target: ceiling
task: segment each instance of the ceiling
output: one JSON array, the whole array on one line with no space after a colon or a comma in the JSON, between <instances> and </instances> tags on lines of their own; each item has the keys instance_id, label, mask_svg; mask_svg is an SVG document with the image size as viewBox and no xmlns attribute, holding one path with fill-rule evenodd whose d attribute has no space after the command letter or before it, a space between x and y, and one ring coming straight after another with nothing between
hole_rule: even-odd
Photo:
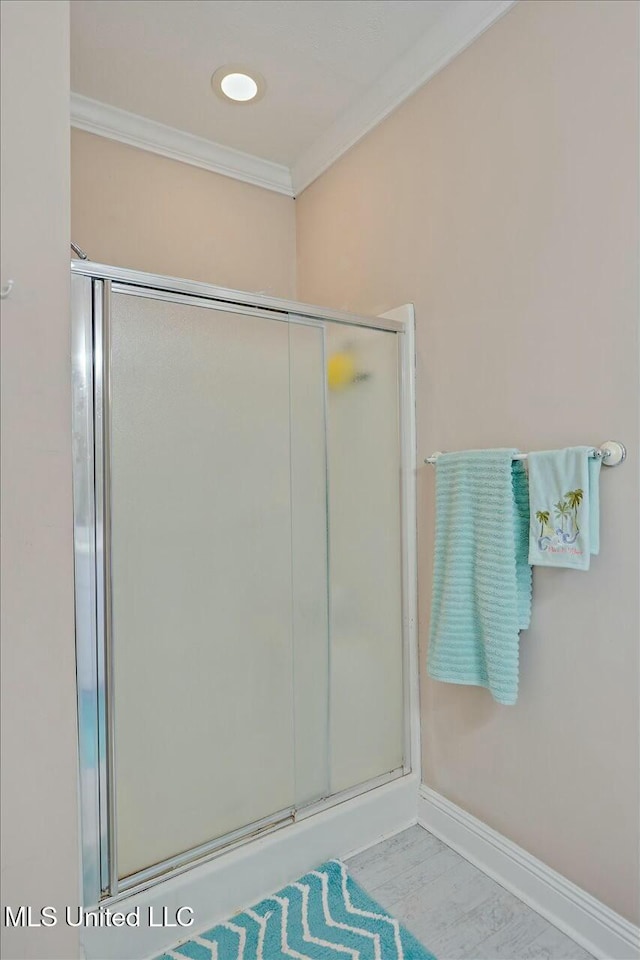
<instances>
[{"instance_id":1,"label":"ceiling","mask_svg":"<svg viewBox=\"0 0 640 960\"><path fill-rule=\"evenodd\" d=\"M377 89L384 95L386 76L397 76L432 37L441 43L458 21L465 28L471 13L480 22L488 10L491 19L510 4L504 0L157 0L71 0L71 86L73 93L188 134L290 169L306 156ZM215 97L210 86L211 73L226 63L241 64L262 74L268 86L263 100L239 106Z\"/></svg>"}]
</instances>

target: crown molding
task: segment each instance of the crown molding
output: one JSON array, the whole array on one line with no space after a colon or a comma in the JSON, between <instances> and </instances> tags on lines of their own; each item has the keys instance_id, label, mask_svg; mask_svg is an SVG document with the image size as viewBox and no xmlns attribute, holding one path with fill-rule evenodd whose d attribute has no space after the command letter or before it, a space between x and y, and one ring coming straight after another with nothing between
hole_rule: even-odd
<instances>
[{"instance_id":1,"label":"crown molding","mask_svg":"<svg viewBox=\"0 0 640 960\"><path fill-rule=\"evenodd\" d=\"M443 68L515 4L518 0L460 0L388 71L309 148L292 167L293 195L298 195L350 148L378 124L407 98Z\"/></svg>"},{"instance_id":2,"label":"crown molding","mask_svg":"<svg viewBox=\"0 0 640 960\"><path fill-rule=\"evenodd\" d=\"M79 129L292 197L300 193L349 149L509 10L519 0L458 0L427 34L422 38L348 110L306 150L291 168L223 145L75 93L71 93L71 125Z\"/></svg>"},{"instance_id":3,"label":"crown molding","mask_svg":"<svg viewBox=\"0 0 640 960\"><path fill-rule=\"evenodd\" d=\"M71 93L71 125L79 129L111 139L157 154L289 196L293 196L291 174L288 167L225 146L75 93Z\"/></svg>"}]
</instances>

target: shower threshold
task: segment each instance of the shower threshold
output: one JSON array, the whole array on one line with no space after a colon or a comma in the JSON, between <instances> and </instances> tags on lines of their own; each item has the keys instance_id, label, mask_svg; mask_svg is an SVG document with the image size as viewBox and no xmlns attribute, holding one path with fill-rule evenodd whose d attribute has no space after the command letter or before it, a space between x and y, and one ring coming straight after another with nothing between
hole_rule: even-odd
<instances>
[{"instance_id":1,"label":"shower threshold","mask_svg":"<svg viewBox=\"0 0 640 960\"><path fill-rule=\"evenodd\" d=\"M118 894L104 896L100 902L101 906L117 903L133 894L144 891L153 885L173 877L290 825L301 821L381 787L410 773L407 768L401 767L321 799L312 801L302 806L284 809L213 840L130 875L118 879Z\"/></svg>"}]
</instances>

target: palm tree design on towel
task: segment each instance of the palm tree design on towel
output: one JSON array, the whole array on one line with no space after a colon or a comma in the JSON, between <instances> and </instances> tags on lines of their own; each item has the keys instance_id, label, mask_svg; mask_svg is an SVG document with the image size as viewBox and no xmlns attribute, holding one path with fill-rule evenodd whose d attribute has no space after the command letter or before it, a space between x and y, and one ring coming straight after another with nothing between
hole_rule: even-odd
<instances>
[{"instance_id":1,"label":"palm tree design on towel","mask_svg":"<svg viewBox=\"0 0 640 960\"><path fill-rule=\"evenodd\" d=\"M542 539L544 535L544 530L549 521L550 515L549 511L540 511L540 510L536 512L536 518L540 524L540 539Z\"/></svg>"},{"instance_id":2,"label":"palm tree design on towel","mask_svg":"<svg viewBox=\"0 0 640 960\"><path fill-rule=\"evenodd\" d=\"M565 519L571 516L570 506L564 499L555 504L554 511L555 516L559 520L561 528L561 535L564 536L565 530Z\"/></svg>"},{"instance_id":3,"label":"palm tree design on towel","mask_svg":"<svg viewBox=\"0 0 640 960\"><path fill-rule=\"evenodd\" d=\"M550 524L551 511L547 510L538 510L535 515L537 520L540 524L540 534L538 538L538 546L540 550L546 550L550 544L574 544L580 532L578 521L578 514L584 495L582 488L578 488L565 493L563 498L554 505L554 514L559 525L554 528ZM565 522L570 522L573 528L565 532Z\"/></svg>"},{"instance_id":4,"label":"palm tree design on towel","mask_svg":"<svg viewBox=\"0 0 640 960\"><path fill-rule=\"evenodd\" d=\"M565 542L574 542L580 532L577 519L578 511L583 498L583 490L579 488L564 494L569 507L573 511L574 531L574 535L572 540Z\"/></svg>"}]
</instances>

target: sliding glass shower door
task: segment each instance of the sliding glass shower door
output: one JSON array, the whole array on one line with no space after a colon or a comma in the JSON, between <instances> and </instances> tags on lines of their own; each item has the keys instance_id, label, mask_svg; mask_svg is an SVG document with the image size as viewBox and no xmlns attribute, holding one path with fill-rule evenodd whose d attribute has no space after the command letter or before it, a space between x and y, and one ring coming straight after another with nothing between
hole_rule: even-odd
<instances>
[{"instance_id":1,"label":"sliding glass shower door","mask_svg":"<svg viewBox=\"0 0 640 960\"><path fill-rule=\"evenodd\" d=\"M111 587L118 873L121 878L266 818L289 817L297 803L322 796L326 789L328 667L323 376L322 329L190 303L161 300L125 290L111 294L110 320ZM313 678L296 701L296 667ZM301 661L294 650L295 623ZM302 620L312 626L313 637L304 630Z\"/></svg>"},{"instance_id":2,"label":"sliding glass shower door","mask_svg":"<svg viewBox=\"0 0 640 960\"><path fill-rule=\"evenodd\" d=\"M406 771L402 614L398 332L182 292L167 285L99 276L74 278L75 325L82 330L74 377L83 440L76 448L76 559L79 583L96 583L94 600L77 593L81 755L84 781L95 780L83 797L85 850L98 849L84 877L90 900L114 896L312 810L317 803Z\"/></svg>"},{"instance_id":3,"label":"sliding glass shower door","mask_svg":"<svg viewBox=\"0 0 640 960\"><path fill-rule=\"evenodd\" d=\"M328 426L331 629L330 660L330 778L332 794L402 766L404 744L401 546L399 399L398 378L399 362L397 333L328 323L326 331L328 360L346 358L354 365L355 379L346 385L328 390Z\"/></svg>"}]
</instances>

